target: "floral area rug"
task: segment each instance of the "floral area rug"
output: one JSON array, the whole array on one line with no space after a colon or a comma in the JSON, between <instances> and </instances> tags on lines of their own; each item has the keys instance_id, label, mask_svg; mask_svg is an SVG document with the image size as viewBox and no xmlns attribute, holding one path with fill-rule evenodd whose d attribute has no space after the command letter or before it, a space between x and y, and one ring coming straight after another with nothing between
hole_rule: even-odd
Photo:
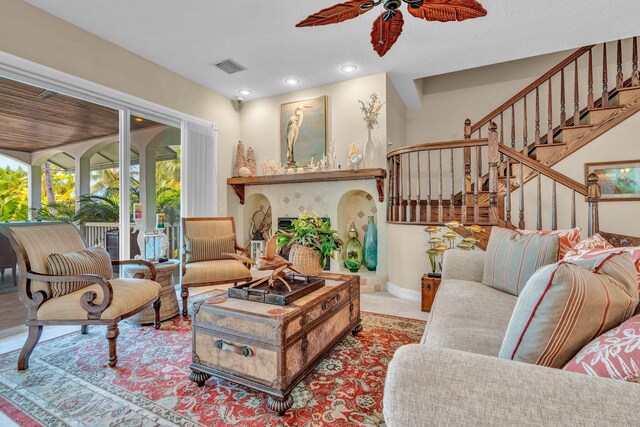
<instances>
[{"instance_id":1,"label":"floral area rug","mask_svg":"<svg viewBox=\"0 0 640 427\"><path fill-rule=\"evenodd\" d=\"M248 426L378 426L384 423L382 412L383 389L387 366L397 348L406 344L419 342L426 322L362 312L364 330L356 337L348 336L293 390L294 406L281 418L266 409L267 396L230 382L211 378L201 389L189 380L191 356L191 322L179 316L164 323L159 331L148 326L138 327L121 322L121 331L118 341L118 366L112 369L107 366L108 351L104 327L92 327L88 336L75 333L38 344L32 355L29 369L24 372L16 372L18 351L0 356L0 409L17 423L26 426L221 426L225 425Z\"/></svg>"}]
</instances>

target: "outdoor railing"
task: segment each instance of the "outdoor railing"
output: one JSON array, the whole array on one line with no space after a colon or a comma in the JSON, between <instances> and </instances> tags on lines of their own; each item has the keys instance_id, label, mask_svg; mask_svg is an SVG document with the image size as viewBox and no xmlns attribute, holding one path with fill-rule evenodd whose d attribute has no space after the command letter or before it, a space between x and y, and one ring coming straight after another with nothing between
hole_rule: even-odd
<instances>
[{"instance_id":1,"label":"outdoor railing","mask_svg":"<svg viewBox=\"0 0 640 427\"><path fill-rule=\"evenodd\" d=\"M106 232L119 228L119 223L103 222L89 222L79 226L82 232L88 245L93 246L105 246ZM180 226L178 225L166 224L165 233L167 235L169 246L169 257L172 258L176 257L179 252L180 246Z\"/></svg>"}]
</instances>

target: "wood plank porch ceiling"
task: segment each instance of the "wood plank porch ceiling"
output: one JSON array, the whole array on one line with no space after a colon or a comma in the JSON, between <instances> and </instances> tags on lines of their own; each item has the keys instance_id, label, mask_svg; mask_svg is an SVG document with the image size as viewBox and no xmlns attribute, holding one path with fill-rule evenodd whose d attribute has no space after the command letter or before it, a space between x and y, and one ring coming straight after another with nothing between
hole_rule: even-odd
<instances>
[{"instance_id":1,"label":"wood plank porch ceiling","mask_svg":"<svg viewBox=\"0 0 640 427\"><path fill-rule=\"evenodd\" d=\"M45 89L0 77L0 148L25 152L33 152L49 148L57 147L76 142L84 141L117 134L119 130L119 118L116 110L58 93L45 99L39 96ZM135 130L157 125L157 123L147 120L140 122L134 121L132 116L131 129Z\"/></svg>"}]
</instances>

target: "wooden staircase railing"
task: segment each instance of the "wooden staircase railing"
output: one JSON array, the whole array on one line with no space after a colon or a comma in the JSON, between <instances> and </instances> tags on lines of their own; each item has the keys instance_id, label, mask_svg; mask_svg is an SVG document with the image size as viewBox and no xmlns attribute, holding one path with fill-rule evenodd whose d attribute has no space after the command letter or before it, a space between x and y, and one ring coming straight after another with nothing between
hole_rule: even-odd
<instances>
[{"instance_id":1,"label":"wooden staircase railing","mask_svg":"<svg viewBox=\"0 0 640 427\"><path fill-rule=\"evenodd\" d=\"M391 152L388 156L389 177L388 182L388 204L387 217L389 224L440 225L452 220L486 226L496 226L525 228L526 192L523 183L528 175L535 174L537 179L536 194L536 229L543 229L543 215L541 183L543 177L551 181L552 191L550 196L551 212L551 229L558 229L558 186L568 189L572 195L569 223L576 227L576 204L579 196L585 196L588 207L588 235L598 232L598 205L600 190L597 176L592 174L587 185L580 183L500 142L496 123L490 123L488 138L471 139L406 147ZM517 197L517 206L515 210L511 201Z\"/></svg>"},{"instance_id":2,"label":"wooden staircase railing","mask_svg":"<svg viewBox=\"0 0 640 427\"><path fill-rule=\"evenodd\" d=\"M546 154L565 145L567 139L588 131L594 124L585 119L589 113L595 110L594 116L609 108L621 108L618 94L626 89L640 87L640 73L638 69L638 51L637 38L633 38L629 46L630 56L624 57L623 41L586 46L577 50L473 125L469 118L465 123L464 132L465 138L482 138L483 133L487 134L490 123L498 123L499 142L528 155L535 155L536 149ZM608 45L616 43L615 60L608 56ZM609 89L610 73L615 67L615 88ZM594 69L594 59L597 55L602 58L601 70ZM597 77L601 77L601 93L596 88L596 70L600 73ZM626 66L630 67L629 78L625 80L624 70ZM562 131L568 136L562 139ZM601 94L598 100L596 94Z\"/></svg>"}]
</instances>

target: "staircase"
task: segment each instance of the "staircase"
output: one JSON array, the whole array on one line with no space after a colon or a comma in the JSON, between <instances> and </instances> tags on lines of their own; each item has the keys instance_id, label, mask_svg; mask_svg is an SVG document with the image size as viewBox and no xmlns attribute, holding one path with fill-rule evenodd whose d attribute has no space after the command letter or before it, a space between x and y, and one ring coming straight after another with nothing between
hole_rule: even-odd
<instances>
[{"instance_id":1,"label":"staircase","mask_svg":"<svg viewBox=\"0 0 640 427\"><path fill-rule=\"evenodd\" d=\"M463 140L408 146L388 154L388 222L396 224L439 225L451 220L482 225L486 228L486 238L492 226L526 228L525 208L532 205L524 184L535 179L536 229L543 229L543 213L547 216L548 228L557 229L559 210L568 211L567 223L576 226L578 203L587 203L587 227L589 235L598 231L598 201L600 193L597 175L591 175L587 183L580 183L552 169L554 165L636 113L640 110L640 79L637 39L587 46L577 50L475 124L466 119ZM615 75L615 86L609 88L609 75ZM598 67L594 67L594 58L602 59ZM608 55L614 43L616 55ZM624 51L631 53L625 62ZM597 87L594 79L596 75L600 78ZM629 73L625 80L625 68Z\"/></svg>"}]
</instances>

